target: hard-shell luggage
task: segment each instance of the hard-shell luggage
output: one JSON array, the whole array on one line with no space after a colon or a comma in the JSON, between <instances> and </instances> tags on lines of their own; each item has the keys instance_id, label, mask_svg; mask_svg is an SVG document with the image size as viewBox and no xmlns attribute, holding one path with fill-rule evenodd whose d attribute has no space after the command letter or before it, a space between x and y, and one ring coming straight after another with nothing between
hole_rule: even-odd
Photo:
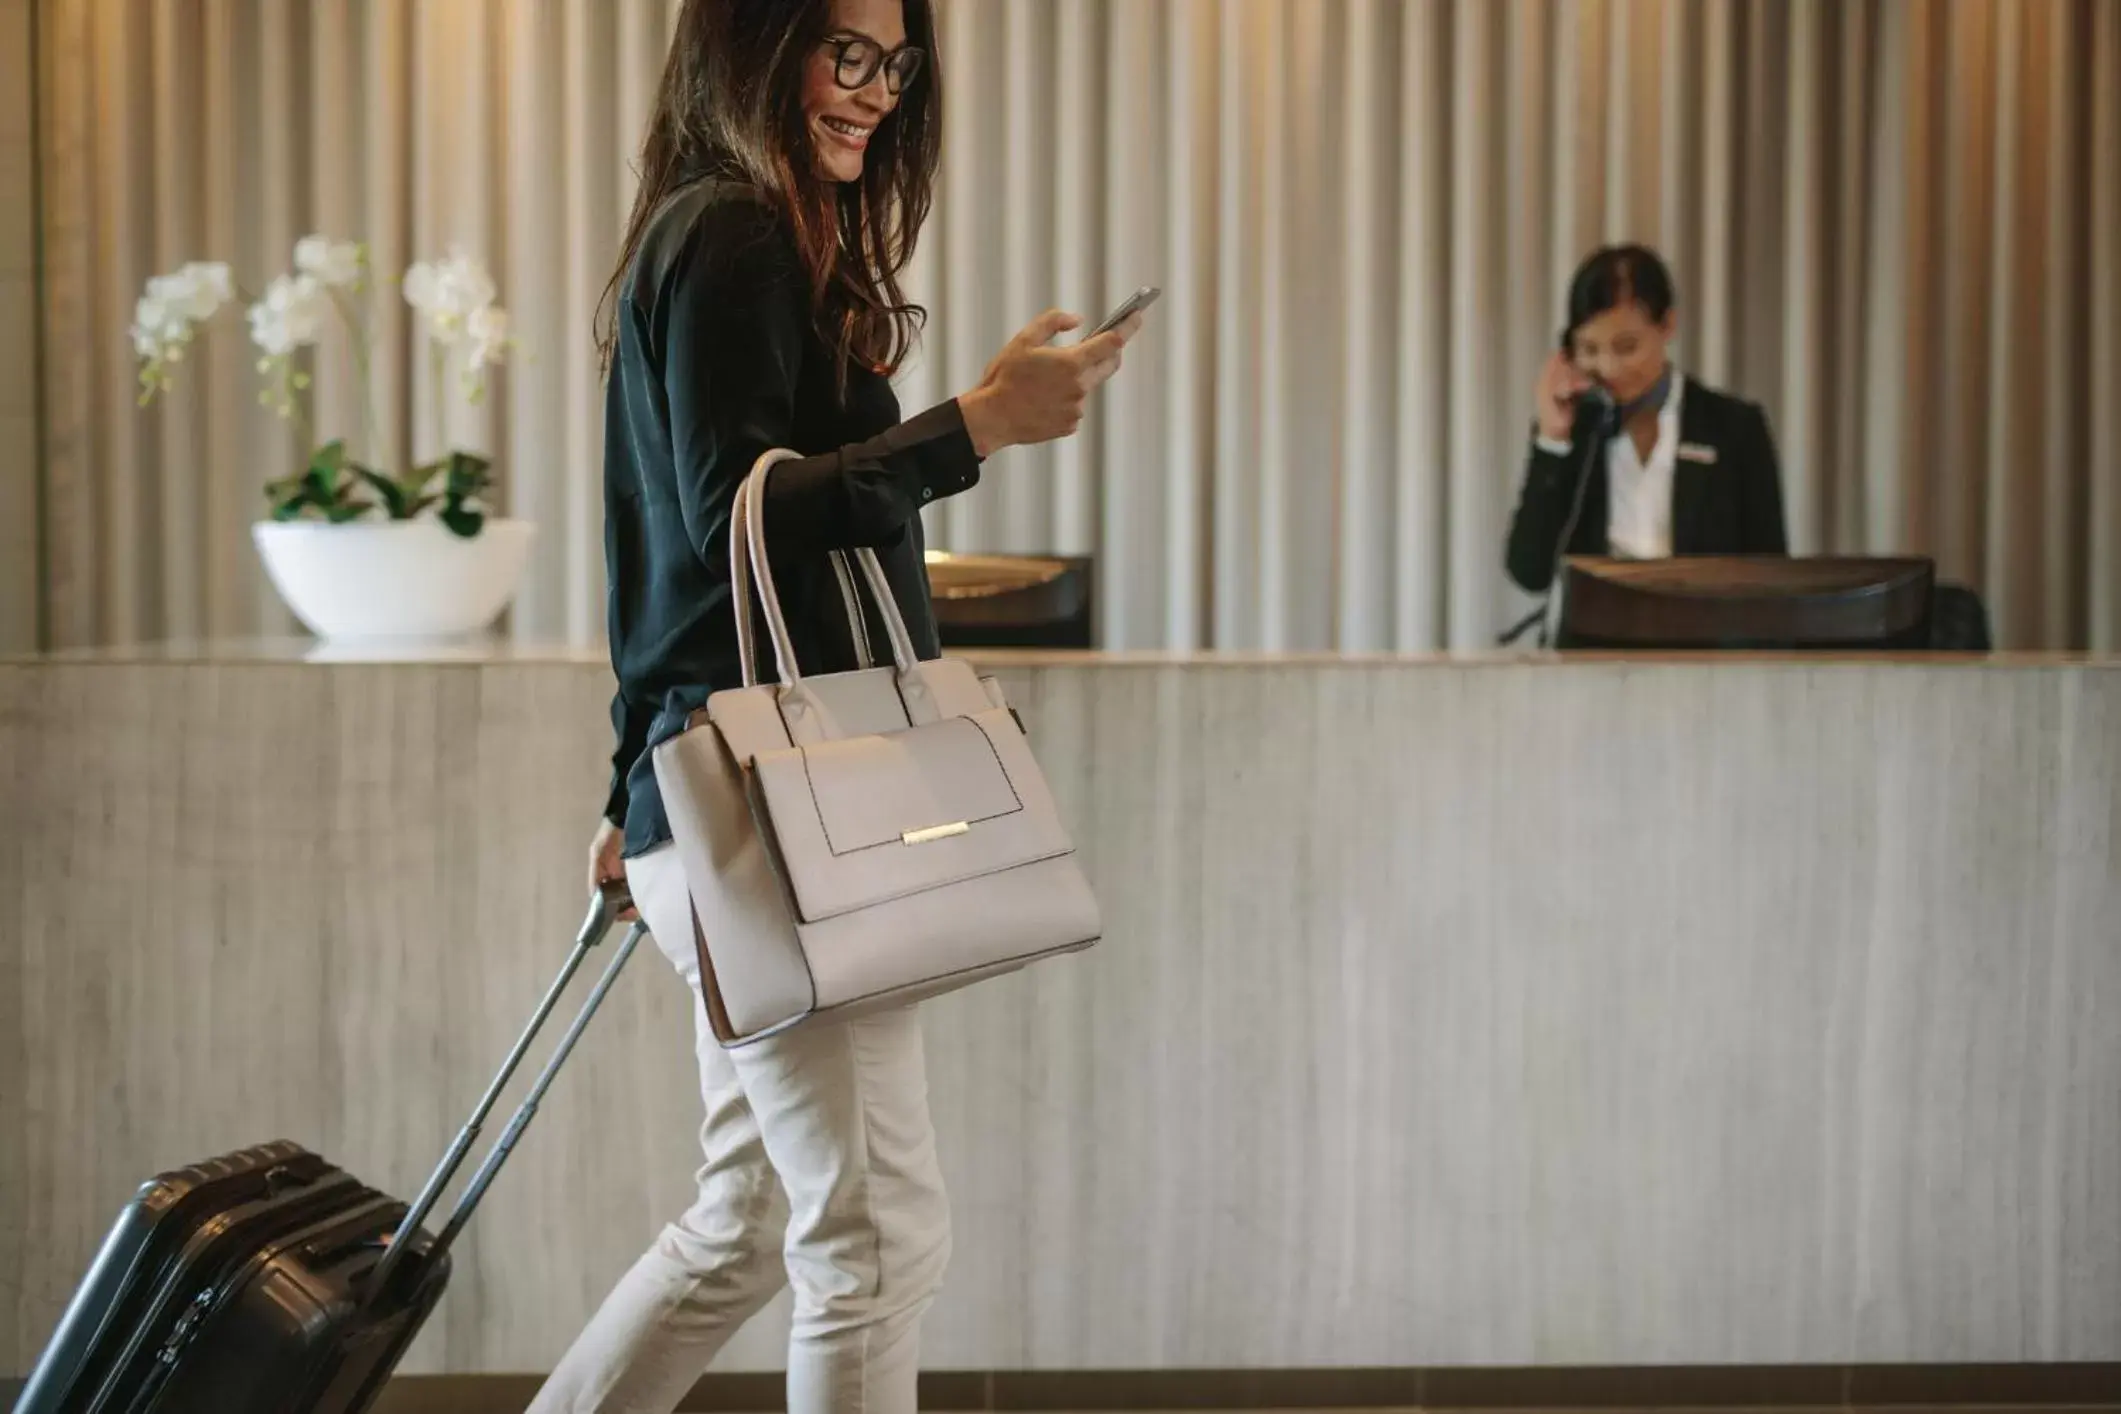
<instances>
[{"instance_id":1,"label":"hard-shell luggage","mask_svg":"<svg viewBox=\"0 0 2121 1414\"><path fill-rule=\"evenodd\" d=\"M23 1389L15 1414L354 1414L369 1407L447 1285L450 1248L536 1112L540 1101L640 940L642 926L630 929L515 1113L474 1174L437 1236L422 1226L468 1154L501 1093L580 966L631 901L616 883L594 898L568 959L445 1157L413 1203L399 1202L293 1142L269 1143L158 1176L145 1184L118 1217Z\"/></svg>"}]
</instances>

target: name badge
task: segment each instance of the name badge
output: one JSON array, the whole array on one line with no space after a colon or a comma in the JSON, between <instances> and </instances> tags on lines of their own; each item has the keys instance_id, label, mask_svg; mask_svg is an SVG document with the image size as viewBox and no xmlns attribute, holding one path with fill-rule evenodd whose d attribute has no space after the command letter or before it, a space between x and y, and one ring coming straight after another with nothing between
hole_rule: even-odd
<instances>
[{"instance_id":1,"label":"name badge","mask_svg":"<svg viewBox=\"0 0 2121 1414\"><path fill-rule=\"evenodd\" d=\"M1714 446L1696 443L1681 443L1677 449L1676 455L1679 460L1702 464L1715 464L1718 460L1718 450Z\"/></svg>"}]
</instances>

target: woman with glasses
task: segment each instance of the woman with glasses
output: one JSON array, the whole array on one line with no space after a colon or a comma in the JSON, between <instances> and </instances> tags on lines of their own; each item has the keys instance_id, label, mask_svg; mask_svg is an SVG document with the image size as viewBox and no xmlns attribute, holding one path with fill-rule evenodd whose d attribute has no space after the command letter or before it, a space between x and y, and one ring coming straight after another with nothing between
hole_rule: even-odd
<instances>
[{"instance_id":1,"label":"woman with glasses","mask_svg":"<svg viewBox=\"0 0 2121 1414\"><path fill-rule=\"evenodd\" d=\"M673 1410L730 1335L788 1283L795 1287L787 1407L800 1413L915 1410L919 1327L948 1260L949 1219L927 1103L921 1031L913 1008L809 1025L726 1052L716 1043L702 999L693 913L650 761L650 748L679 732L711 692L741 682L727 553L733 499L756 460L772 447L802 454L774 466L765 494L768 548L802 672L852 669L859 651L829 552L874 547L922 656L940 653L924 567L921 508L972 487L997 449L1065 437L1078 427L1088 394L1116 371L1139 319L1069 346L1051 342L1079 321L1055 312L1040 317L1003 347L976 388L903 420L889 381L921 325L899 282L928 210L939 150L941 96L930 0L685 0L640 160L641 184L598 323L607 370L605 479L609 638L617 679L612 791L589 852L591 883L624 877L650 932L692 992L705 1118L696 1198L619 1281L533 1403L535 1414Z\"/></svg>"}]
</instances>

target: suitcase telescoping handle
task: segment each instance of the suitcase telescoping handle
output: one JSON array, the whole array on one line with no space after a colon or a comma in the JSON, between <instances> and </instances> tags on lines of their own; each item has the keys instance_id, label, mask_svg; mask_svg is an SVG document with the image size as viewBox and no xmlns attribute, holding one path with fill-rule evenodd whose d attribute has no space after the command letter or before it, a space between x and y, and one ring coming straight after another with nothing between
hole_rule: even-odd
<instances>
[{"instance_id":1,"label":"suitcase telescoping handle","mask_svg":"<svg viewBox=\"0 0 2121 1414\"><path fill-rule=\"evenodd\" d=\"M371 1301L384 1291L411 1248L411 1242L464 1161L508 1083L589 953L603 941L617 917L633 905L623 880L605 882L593 896L571 952L469 1118L407 1212L368 1281L368 1296ZM422 1260L437 1262L465 1227L486 1191L536 1113L542 1099L633 952L646 927L637 921L630 929L502 1133L472 1177L443 1230Z\"/></svg>"}]
</instances>

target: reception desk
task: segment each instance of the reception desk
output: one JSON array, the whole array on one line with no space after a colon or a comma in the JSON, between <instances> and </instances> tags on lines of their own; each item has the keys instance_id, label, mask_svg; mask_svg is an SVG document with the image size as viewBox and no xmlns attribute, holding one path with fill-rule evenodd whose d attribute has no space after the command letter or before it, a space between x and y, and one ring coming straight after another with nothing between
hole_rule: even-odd
<instances>
[{"instance_id":1,"label":"reception desk","mask_svg":"<svg viewBox=\"0 0 2121 1414\"><path fill-rule=\"evenodd\" d=\"M932 1099L957 1212L956 1262L926 1342L931 1366L965 1370L2121 1361L2121 665L2062 660L1126 658L998 657L1108 912L1104 946L931 1006ZM584 847L604 792L609 669L599 656L473 650L443 661L327 662L261 645L0 661L0 1376L25 1371L113 1213L144 1174L268 1137L299 1139L400 1194L415 1189L558 961L581 910ZM546 1369L613 1279L688 1195L698 1113L687 999L658 954L641 952L459 1251L459 1276L408 1368L469 1373ZM728 1352L733 1369L775 1367L779 1332L768 1320Z\"/></svg>"}]
</instances>

